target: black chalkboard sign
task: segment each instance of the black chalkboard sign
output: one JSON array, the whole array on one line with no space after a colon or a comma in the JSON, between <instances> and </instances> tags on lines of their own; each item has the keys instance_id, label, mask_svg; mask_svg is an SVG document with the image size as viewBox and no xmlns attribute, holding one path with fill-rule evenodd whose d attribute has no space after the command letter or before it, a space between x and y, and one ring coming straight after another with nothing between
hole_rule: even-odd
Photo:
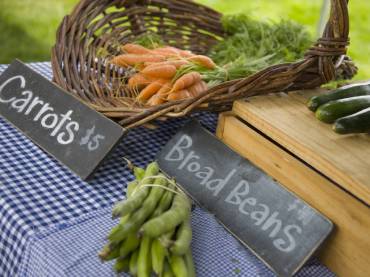
<instances>
[{"instance_id":1,"label":"black chalkboard sign","mask_svg":"<svg viewBox=\"0 0 370 277\"><path fill-rule=\"evenodd\" d=\"M124 134L124 129L118 125L87 106L70 94L43 77L16 59L0 77L0 115L11 123L42 148L82 178L85 179L92 174L99 164L108 154Z\"/></svg>"},{"instance_id":2,"label":"black chalkboard sign","mask_svg":"<svg viewBox=\"0 0 370 277\"><path fill-rule=\"evenodd\" d=\"M296 273L327 237L333 228L333 224L326 218L293 194L288 191L258 168L229 148L195 122L191 122L172 138L159 154L157 158L161 169L170 176L175 178L179 184L193 199L210 212L235 236L280 276L290 276Z\"/></svg>"}]
</instances>

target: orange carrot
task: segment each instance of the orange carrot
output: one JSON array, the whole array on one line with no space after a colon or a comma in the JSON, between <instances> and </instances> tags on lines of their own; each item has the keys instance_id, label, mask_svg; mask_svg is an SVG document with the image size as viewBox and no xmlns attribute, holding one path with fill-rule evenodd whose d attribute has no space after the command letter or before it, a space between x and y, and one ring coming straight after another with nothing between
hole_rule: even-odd
<instances>
[{"instance_id":1,"label":"orange carrot","mask_svg":"<svg viewBox=\"0 0 370 277\"><path fill-rule=\"evenodd\" d=\"M175 81L175 82L173 86L172 91L179 91L189 87L201 80L201 75L197 72L190 72L185 74Z\"/></svg>"},{"instance_id":2,"label":"orange carrot","mask_svg":"<svg viewBox=\"0 0 370 277\"><path fill-rule=\"evenodd\" d=\"M191 94L187 89L183 89L183 90L172 92L168 95L167 100L172 101L180 100L193 97L192 96Z\"/></svg>"},{"instance_id":3,"label":"orange carrot","mask_svg":"<svg viewBox=\"0 0 370 277\"><path fill-rule=\"evenodd\" d=\"M187 50L181 50L180 53L181 56L185 58L188 58L194 56L194 55L191 51Z\"/></svg>"},{"instance_id":4,"label":"orange carrot","mask_svg":"<svg viewBox=\"0 0 370 277\"><path fill-rule=\"evenodd\" d=\"M172 87L171 81L166 82L168 83L163 84L163 85L159 91L157 92L161 97L166 98L169 92L171 91Z\"/></svg>"},{"instance_id":5,"label":"orange carrot","mask_svg":"<svg viewBox=\"0 0 370 277\"><path fill-rule=\"evenodd\" d=\"M135 73L128 81L128 86L131 88L141 88L149 84L154 80L148 77L147 77L140 73Z\"/></svg>"},{"instance_id":6,"label":"orange carrot","mask_svg":"<svg viewBox=\"0 0 370 277\"><path fill-rule=\"evenodd\" d=\"M199 95L201 93L207 90L207 85L202 81L200 81L190 87L188 89L192 96L195 97Z\"/></svg>"},{"instance_id":7,"label":"orange carrot","mask_svg":"<svg viewBox=\"0 0 370 277\"><path fill-rule=\"evenodd\" d=\"M176 67L177 69L185 65L189 64L190 63L186 60L184 59L173 59L175 60L170 60L162 62L156 62L158 63L152 62L145 62L144 65L146 67L153 65L172 65Z\"/></svg>"},{"instance_id":8,"label":"orange carrot","mask_svg":"<svg viewBox=\"0 0 370 277\"><path fill-rule=\"evenodd\" d=\"M178 60L171 60L166 62L169 64L174 65L177 69L185 65L189 64L190 63L186 60L184 59L180 59Z\"/></svg>"},{"instance_id":9,"label":"orange carrot","mask_svg":"<svg viewBox=\"0 0 370 277\"><path fill-rule=\"evenodd\" d=\"M140 45L128 43L121 47L121 50L127 53L132 54L150 54L152 53L151 50L148 49Z\"/></svg>"},{"instance_id":10,"label":"orange carrot","mask_svg":"<svg viewBox=\"0 0 370 277\"><path fill-rule=\"evenodd\" d=\"M188 90L193 97L197 96L198 94L198 89L200 82L198 82L194 84L188 88Z\"/></svg>"},{"instance_id":11,"label":"orange carrot","mask_svg":"<svg viewBox=\"0 0 370 277\"><path fill-rule=\"evenodd\" d=\"M151 106L158 105L163 103L166 102L167 95L168 93L171 89L171 81L167 81L169 82L164 83L160 89L148 100L147 104Z\"/></svg>"},{"instance_id":12,"label":"orange carrot","mask_svg":"<svg viewBox=\"0 0 370 277\"><path fill-rule=\"evenodd\" d=\"M207 91L209 88L206 82L202 81L201 80L201 85L202 91Z\"/></svg>"},{"instance_id":13,"label":"orange carrot","mask_svg":"<svg viewBox=\"0 0 370 277\"><path fill-rule=\"evenodd\" d=\"M144 88L137 97L137 98L139 101L143 101L147 100L159 91L159 90L162 86L162 85L166 83L166 80L162 80L160 79L153 82Z\"/></svg>"},{"instance_id":14,"label":"orange carrot","mask_svg":"<svg viewBox=\"0 0 370 277\"><path fill-rule=\"evenodd\" d=\"M214 69L216 66L216 65L211 58L208 57L203 55L194 55L196 56L189 57L187 60L194 63L198 64L206 68L210 69Z\"/></svg>"},{"instance_id":15,"label":"orange carrot","mask_svg":"<svg viewBox=\"0 0 370 277\"><path fill-rule=\"evenodd\" d=\"M159 54L164 55L167 57L190 57L195 55L190 51L188 50L184 50L174 47L170 46L167 46L158 48L152 50L153 52Z\"/></svg>"},{"instance_id":16,"label":"orange carrot","mask_svg":"<svg viewBox=\"0 0 370 277\"><path fill-rule=\"evenodd\" d=\"M209 90L208 89L208 85L203 81L201 81L201 86L203 91Z\"/></svg>"},{"instance_id":17,"label":"orange carrot","mask_svg":"<svg viewBox=\"0 0 370 277\"><path fill-rule=\"evenodd\" d=\"M164 47L162 47L154 49L152 51L157 54L163 55L167 57L173 57L180 56L180 52L181 50L174 47L168 46Z\"/></svg>"},{"instance_id":18,"label":"orange carrot","mask_svg":"<svg viewBox=\"0 0 370 277\"><path fill-rule=\"evenodd\" d=\"M134 65L146 62L160 62L165 60L165 57L161 55L157 55L147 54L143 55L133 54L122 54L120 55L115 57L110 61L114 64L116 64L122 66L134 66Z\"/></svg>"},{"instance_id":19,"label":"orange carrot","mask_svg":"<svg viewBox=\"0 0 370 277\"><path fill-rule=\"evenodd\" d=\"M158 65L155 64L151 65L142 70L141 73L147 76L154 77L158 78L169 79L173 78L176 74L177 70L175 66L171 65Z\"/></svg>"},{"instance_id":20,"label":"orange carrot","mask_svg":"<svg viewBox=\"0 0 370 277\"><path fill-rule=\"evenodd\" d=\"M177 92L180 96L181 98L182 96L182 99L190 98L192 97L190 93L187 89L185 89Z\"/></svg>"},{"instance_id":21,"label":"orange carrot","mask_svg":"<svg viewBox=\"0 0 370 277\"><path fill-rule=\"evenodd\" d=\"M165 99L158 94L160 93L157 93L151 97L147 102L148 105L151 106L159 105L165 102Z\"/></svg>"}]
</instances>

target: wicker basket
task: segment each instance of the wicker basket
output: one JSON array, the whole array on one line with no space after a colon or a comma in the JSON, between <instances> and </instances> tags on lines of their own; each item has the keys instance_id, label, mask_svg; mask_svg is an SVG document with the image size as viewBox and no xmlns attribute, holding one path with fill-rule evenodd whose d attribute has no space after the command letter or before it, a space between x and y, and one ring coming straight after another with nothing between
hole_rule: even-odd
<instances>
[{"instance_id":1,"label":"wicker basket","mask_svg":"<svg viewBox=\"0 0 370 277\"><path fill-rule=\"evenodd\" d=\"M221 14L205 6L186 0L82 0L75 8L72 13L64 18L57 32L57 41L52 50L52 66L55 82L68 91L75 93L80 99L98 111L117 121L126 128L131 128L145 124L159 117L178 117L186 115L193 111L204 110L217 111L229 109L235 99L266 93L313 88L334 79L339 69L352 76L355 72L354 64L345 56L348 43L349 24L348 11L348 0L332 0L330 18L322 37L307 51L304 59L293 63L274 65L246 78L223 83L204 92L195 98L166 103L152 107L145 106L135 101L128 92L122 91L118 97L111 92L119 89L126 77L124 72L108 66L104 58L99 58L98 51L104 48L113 55L118 54L116 48L112 47L112 42L123 44L146 32L156 32L170 45L177 46L201 54L206 53L210 47L225 36L220 20Z\"/></svg>"}]
</instances>

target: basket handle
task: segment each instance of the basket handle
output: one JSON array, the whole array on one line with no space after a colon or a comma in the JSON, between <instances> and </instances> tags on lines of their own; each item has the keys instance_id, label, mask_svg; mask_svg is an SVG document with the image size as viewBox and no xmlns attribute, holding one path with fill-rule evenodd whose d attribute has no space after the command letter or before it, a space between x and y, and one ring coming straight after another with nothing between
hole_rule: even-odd
<instances>
[{"instance_id":1,"label":"basket handle","mask_svg":"<svg viewBox=\"0 0 370 277\"><path fill-rule=\"evenodd\" d=\"M336 70L340 67L348 67L348 58L344 58L347 52L347 47L349 44L349 23L348 4L348 0L331 0L331 5L330 16L322 35L317 41L306 53L306 58L318 58L318 73L321 77L323 84L336 78Z\"/></svg>"},{"instance_id":2,"label":"basket handle","mask_svg":"<svg viewBox=\"0 0 370 277\"><path fill-rule=\"evenodd\" d=\"M348 0L331 0L331 5L330 16L323 33L321 38L317 41L316 47L312 47L308 52L318 56L329 56L342 55L346 54L346 48L349 43L348 37L349 31L349 23L348 4Z\"/></svg>"},{"instance_id":3,"label":"basket handle","mask_svg":"<svg viewBox=\"0 0 370 277\"><path fill-rule=\"evenodd\" d=\"M331 0L331 9L329 21L322 37L333 38L343 38L344 40L348 40L349 28L349 21L348 4L348 0Z\"/></svg>"},{"instance_id":4,"label":"basket handle","mask_svg":"<svg viewBox=\"0 0 370 277\"><path fill-rule=\"evenodd\" d=\"M318 40L316 44L308 50L306 55L311 56L338 56L345 55L347 50L347 46L349 43L348 35L349 33L349 23L348 4L348 0L331 0L331 7L330 16L322 35Z\"/></svg>"}]
</instances>

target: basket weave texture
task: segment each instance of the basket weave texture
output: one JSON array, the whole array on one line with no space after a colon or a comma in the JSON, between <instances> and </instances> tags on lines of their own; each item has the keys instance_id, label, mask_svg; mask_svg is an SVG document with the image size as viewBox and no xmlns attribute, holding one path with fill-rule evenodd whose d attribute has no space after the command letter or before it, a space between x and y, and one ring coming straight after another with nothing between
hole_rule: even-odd
<instances>
[{"instance_id":1,"label":"basket weave texture","mask_svg":"<svg viewBox=\"0 0 370 277\"><path fill-rule=\"evenodd\" d=\"M349 22L347 0L331 0L331 13L323 35L306 53L304 59L293 63L288 63L271 66L246 78L226 82L211 88L194 98L165 103L154 107L149 107L137 102L129 91L120 88L127 78L127 71L107 65L107 59L100 56L98 52L103 49L113 55L119 55L116 45L131 42L144 33L153 32L159 34L167 44L192 51L198 54L205 54L210 47L226 36L221 23L221 14L205 6L186 0L82 0L75 8L71 14L65 17L58 29L56 43L52 50L52 67L55 82L63 88L72 93L96 110L117 121L125 128L131 128L143 125L157 118L184 116L193 111L205 110L218 111L229 109L234 100L259 94L313 88L333 80L339 72L348 76L355 74L356 69L352 62L345 56L348 44Z\"/></svg>"}]
</instances>

